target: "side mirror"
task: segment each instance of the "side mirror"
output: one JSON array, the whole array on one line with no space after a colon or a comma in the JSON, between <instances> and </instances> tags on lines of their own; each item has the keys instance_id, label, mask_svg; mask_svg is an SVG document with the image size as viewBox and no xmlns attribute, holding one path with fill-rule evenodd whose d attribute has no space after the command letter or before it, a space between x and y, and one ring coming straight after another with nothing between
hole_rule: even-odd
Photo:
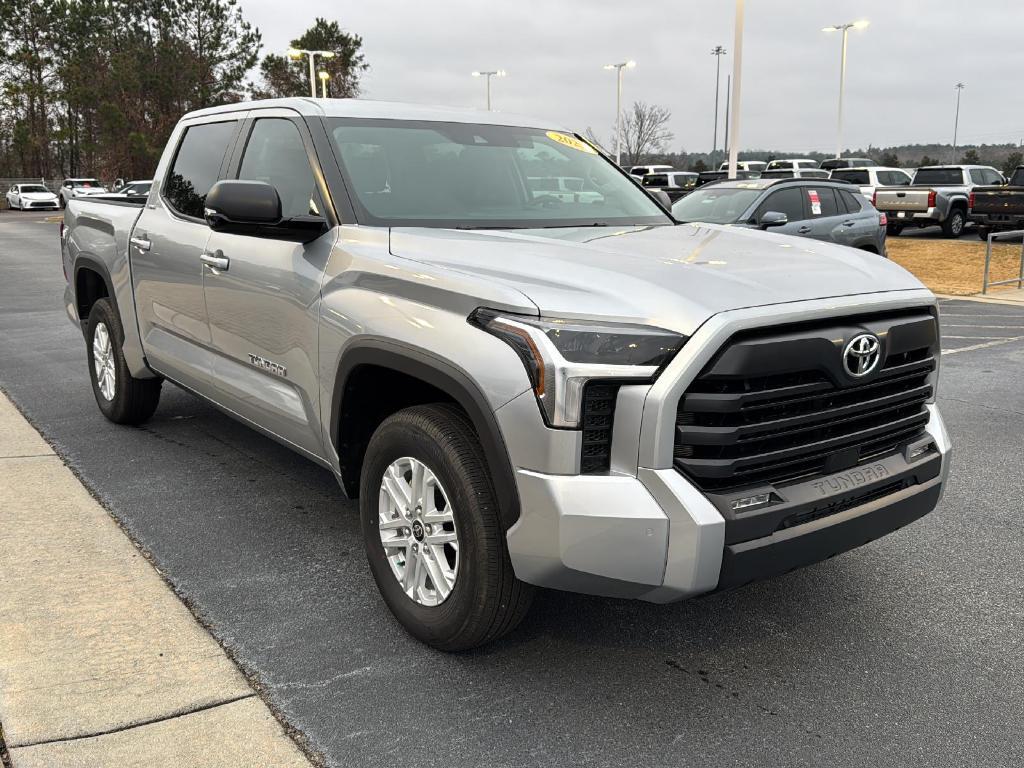
<instances>
[{"instance_id":1,"label":"side mirror","mask_svg":"<svg viewBox=\"0 0 1024 768\"><path fill-rule=\"evenodd\" d=\"M788 224L788 216L784 213L773 211L766 211L760 218L758 222L759 227L763 230L767 230L768 228L782 226Z\"/></svg>"},{"instance_id":2,"label":"side mirror","mask_svg":"<svg viewBox=\"0 0 1024 768\"><path fill-rule=\"evenodd\" d=\"M649 195L657 201L660 205L666 209L671 210L672 203L670 198L664 190L660 189L653 189L651 190L647 190Z\"/></svg>"},{"instance_id":3,"label":"side mirror","mask_svg":"<svg viewBox=\"0 0 1024 768\"><path fill-rule=\"evenodd\" d=\"M326 230L326 222L323 218L314 216L298 216L285 219L281 217L281 202L276 189L268 183L256 181L225 180L215 183L207 195L204 206L206 223L213 231L305 243L313 241Z\"/></svg>"}]
</instances>

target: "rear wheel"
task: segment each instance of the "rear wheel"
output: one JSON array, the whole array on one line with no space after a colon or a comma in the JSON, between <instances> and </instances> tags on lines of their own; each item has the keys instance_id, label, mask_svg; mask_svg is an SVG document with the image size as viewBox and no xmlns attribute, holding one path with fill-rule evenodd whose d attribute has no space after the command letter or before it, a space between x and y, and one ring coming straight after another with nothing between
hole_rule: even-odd
<instances>
[{"instance_id":1,"label":"rear wheel","mask_svg":"<svg viewBox=\"0 0 1024 768\"><path fill-rule=\"evenodd\" d=\"M534 588L515 578L498 513L497 500L479 441L467 416L453 405L438 404L410 407L387 418L370 439L363 465L360 483L361 526L371 571L386 604L405 629L419 640L443 651L461 651L488 643L518 626L531 604Z\"/></svg>"},{"instance_id":2,"label":"rear wheel","mask_svg":"<svg viewBox=\"0 0 1024 768\"><path fill-rule=\"evenodd\" d=\"M892 223L888 223L886 229L888 236L899 236L903 229L903 225Z\"/></svg>"},{"instance_id":3,"label":"rear wheel","mask_svg":"<svg viewBox=\"0 0 1024 768\"><path fill-rule=\"evenodd\" d=\"M139 424L149 419L158 405L161 387L161 379L136 379L130 373L122 351L124 335L120 319L109 300L105 298L96 301L89 314L86 335L89 368L95 399L102 413L111 421L121 424Z\"/></svg>"},{"instance_id":4,"label":"rear wheel","mask_svg":"<svg viewBox=\"0 0 1024 768\"><path fill-rule=\"evenodd\" d=\"M952 210L942 225L942 229L945 236L955 238L959 237L963 232L966 221L965 215L962 209L957 208Z\"/></svg>"}]
</instances>

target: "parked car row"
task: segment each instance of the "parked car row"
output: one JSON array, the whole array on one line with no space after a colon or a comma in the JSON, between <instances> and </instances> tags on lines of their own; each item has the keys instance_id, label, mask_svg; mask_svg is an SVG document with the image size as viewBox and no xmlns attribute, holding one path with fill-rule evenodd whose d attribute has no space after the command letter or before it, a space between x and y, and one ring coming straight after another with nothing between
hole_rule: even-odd
<instances>
[{"instance_id":1,"label":"parked car row","mask_svg":"<svg viewBox=\"0 0 1024 768\"><path fill-rule=\"evenodd\" d=\"M82 197L98 197L112 199L133 199L137 202L142 202L149 193L152 180L136 180L125 183L121 182L111 192L95 178L65 178L58 192L54 193L41 183L17 183L10 186L6 193L6 200L9 208L13 210L55 210L66 207L68 201Z\"/></svg>"}]
</instances>

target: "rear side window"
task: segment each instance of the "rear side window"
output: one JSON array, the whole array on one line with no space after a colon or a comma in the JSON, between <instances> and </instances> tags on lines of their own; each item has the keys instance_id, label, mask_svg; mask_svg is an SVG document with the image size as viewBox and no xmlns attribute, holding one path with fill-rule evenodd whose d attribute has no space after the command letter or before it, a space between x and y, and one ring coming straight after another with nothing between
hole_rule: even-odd
<instances>
[{"instance_id":1,"label":"rear side window","mask_svg":"<svg viewBox=\"0 0 1024 768\"><path fill-rule=\"evenodd\" d=\"M292 121L284 118L267 118L256 121L247 143L239 173L239 179L265 182L276 189L281 201L281 213L283 218L308 215L320 215L323 209L316 186L315 180L300 132Z\"/></svg>"},{"instance_id":2,"label":"rear side window","mask_svg":"<svg viewBox=\"0 0 1024 768\"><path fill-rule=\"evenodd\" d=\"M832 171L831 178L850 182L851 183L865 186L870 184L870 179L869 172L865 170L851 170L840 169Z\"/></svg>"},{"instance_id":3,"label":"rear side window","mask_svg":"<svg viewBox=\"0 0 1024 768\"><path fill-rule=\"evenodd\" d=\"M926 168L918 170L915 176L914 185L959 185L964 184L964 174L962 169L956 168Z\"/></svg>"},{"instance_id":4,"label":"rear side window","mask_svg":"<svg viewBox=\"0 0 1024 768\"><path fill-rule=\"evenodd\" d=\"M668 179L667 175L654 173L645 175L642 182L644 186L659 186L663 187L668 185Z\"/></svg>"},{"instance_id":5,"label":"rear side window","mask_svg":"<svg viewBox=\"0 0 1024 768\"><path fill-rule=\"evenodd\" d=\"M202 218L206 196L213 184L218 180L220 167L236 125L235 121L230 121L190 126L185 132L164 186L164 196L169 205L177 212L189 217Z\"/></svg>"},{"instance_id":6,"label":"rear side window","mask_svg":"<svg viewBox=\"0 0 1024 768\"><path fill-rule=\"evenodd\" d=\"M805 218L802 195L803 189L796 187L789 187L772 193L760 207L757 216L758 220L765 212L772 211L782 213L786 215L789 221L799 221Z\"/></svg>"},{"instance_id":7,"label":"rear side window","mask_svg":"<svg viewBox=\"0 0 1024 768\"><path fill-rule=\"evenodd\" d=\"M818 218L838 215L838 209L834 189L830 187L817 188L805 187L804 190L807 201L807 208L811 218Z\"/></svg>"},{"instance_id":8,"label":"rear side window","mask_svg":"<svg viewBox=\"0 0 1024 768\"><path fill-rule=\"evenodd\" d=\"M846 213L857 213L862 210L861 197L847 190L835 190L839 200L841 207L845 207Z\"/></svg>"}]
</instances>

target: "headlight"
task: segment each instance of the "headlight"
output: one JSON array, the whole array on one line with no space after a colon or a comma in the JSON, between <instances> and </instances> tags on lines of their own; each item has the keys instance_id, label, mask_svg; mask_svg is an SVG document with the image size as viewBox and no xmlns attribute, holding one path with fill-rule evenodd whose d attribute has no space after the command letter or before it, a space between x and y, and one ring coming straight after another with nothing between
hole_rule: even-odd
<instances>
[{"instance_id":1,"label":"headlight","mask_svg":"<svg viewBox=\"0 0 1024 768\"><path fill-rule=\"evenodd\" d=\"M584 387L589 380L601 379L653 381L687 339L683 335L653 327L534 317L501 313L479 308L468 318L471 323L503 340L513 348L523 362L546 421L551 427L578 428Z\"/></svg>"}]
</instances>

